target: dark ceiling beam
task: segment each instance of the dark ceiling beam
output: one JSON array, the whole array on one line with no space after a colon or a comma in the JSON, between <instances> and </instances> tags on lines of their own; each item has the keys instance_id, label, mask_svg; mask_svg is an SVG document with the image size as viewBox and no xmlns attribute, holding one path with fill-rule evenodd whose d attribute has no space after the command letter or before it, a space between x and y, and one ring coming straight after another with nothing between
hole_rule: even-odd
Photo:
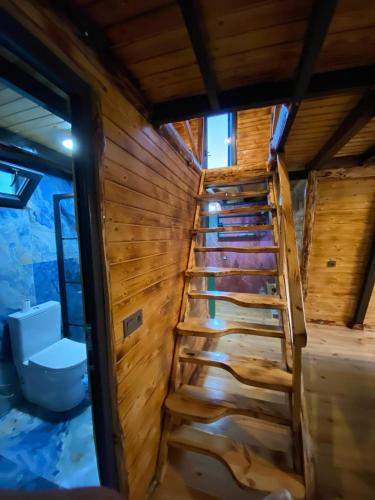
<instances>
[{"instance_id":1,"label":"dark ceiling beam","mask_svg":"<svg viewBox=\"0 0 375 500\"><path fill-rule=\"evenodd\" d=\"M291 102L293 98L295 85L293 80L275 82L266 82L246 86L224 91L219 94L220 112L225 112L262 107ZM375 64L348 69L315 74L311 79L305 98L313 98L345 92L355 89L368 87L375 84ZM157 125L213 114L207 95L198 95L164 102L154 105L151 121Z\"/></svg>"},{"instance_id":2,"label":"dark ceiling beam","mask_svg":"<svg viewBox=\"0 0 375 500\"><path fill-rule=\"evenodd\" d=\"M48 7L65 16L76 29L78 35L84 43L92 49L98 58L101 64L107 71L122 90L124 94L143 115L148 115L152 106L143 92L138 81L119 58L115 55L111 47L111 43L100 25L90 19L84 9L78 6L77 3L71 0L56 0L53 2L48 2Z\"/></svg>"},{"instance_id":3,"label":"dark ceiling beam","mask_svg":"<svg viewBox=\"0 0 375 500\"><path fill-rule=\"evenodd\" d=\"M336 153L372 119L375 114L375 90L368 90L355 107L343 121L317 154L307 166L306 169L308 170L321 168L324 164L331 160Z\"/></svg>"},{"instance_id":4,"label":"dark ceiling beam","mask_svg":"<svg viewBox=\"0 0 375 500\"><path fill-rule=\"evenodd\" d=\"M283 151L288 137L296 117L302 100L308 88L318 58L326 36L337 5L337 0L316 0L313 5L311 14L304 40L303 47L296 72L295 81L295 89L292 104L284 111L283 115L279 117L271 143L270 149L272 154Z\"/></svg>"},{"instance_id":5,"label":"dark ceiling beam","mask_svg":"<svg viewBox=\"0 0 375 500\"><path fill-rule=\"evenodd\" d=\"M57 165L46 160L41 160L41 159L16 148L7 146L0 144L0 161L4 161L9 163L40 172L44 174L58 176L72 181L72 171L61 168Z\"/></svg>"},{"instance_id":6,"label":"dark ceiling beam","mask_svg":"<svg viewBox=\"0 0 375 500\"><path fill-rule=\"evenodd\" d=\"M308 173L303 169L301 170L289 171L288 173L290 181L307 180L308 176Z\"/></svg>"},{"instance_id":7,"label":"dark ceiling beam","mask_svg":"<svg viewBox=\"0 0 375 500\"><path fill-rule=\"evenodd\" d=\"M71 174L72 170L72 158L52 149L24 137L7 129L0 128L0 159L8 161L17 161L18 164L23 161L27 162L24 166L43 171L43 166L48 164L49 167L58 171L62 171ZM40 169L35 168L39 165Z\"/></svg>"},{"instance_id":8,"label":"dark ceiling beam","mask_svg":"<svg viewBox=\"0 0 375 500\"><path fill-rule=\"evenodd\" d=\"M30 75L24 70L17 67L17 66L1 56L0 57L0 81L7 87L11 88L24 97L25 97L46 109L52 113L60 117L66 121L70 122L70 115L68 101L41 82Z\"/></svg>"},{"instance_id":9,"label":"dark ceiling beam","mask_svg":"<svg viewBox=\"0 0 375 500\"><path fill-rule=\"evenodd\" d=\"M359 156L359 165L363 165L374 157L375 157L375 142L373 145L369 147L366 151Z\"/></svg>"},{"instance_id":10,"label":"dark ceiling beam","mask_svg":"<svg viewBox=\"0 0 375 500\"><path fill-rule=\"evenodd\" d=\"M210 105L212 111L216 111L219 109L218 94L218 88L215 76L211 66L207 50L207 44L203 32L198 2L197 0L177 0L190 38L195 55L204 83Z\"/></svg>"},{"instance_id":11,"label":"dark ceiling beam","mask_svg":"<svg viewBox=\"0 0 375 500\"><path fill-rule=\"evenodd\" d=\"M370 254L364 276L364 280L362 286L352 324L353 327L358 326L362 326L364 322L368 307L372 294L374 288L375 278L375 236L374 236L371 249L370 250Z\"/></svg>"}]
</instances>

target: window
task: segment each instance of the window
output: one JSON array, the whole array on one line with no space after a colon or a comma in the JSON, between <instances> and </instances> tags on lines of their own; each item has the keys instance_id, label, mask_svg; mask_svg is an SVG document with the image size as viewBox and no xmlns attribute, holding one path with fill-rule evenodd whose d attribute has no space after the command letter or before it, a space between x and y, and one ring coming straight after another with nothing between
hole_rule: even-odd
<instances>
[{"instance_id":1,"label":"window","mask_svg":"<svg viewBox=\"0 0 375 500\"><path fill-rule=\"evenodd\" d=\"M42 176L43 175L34 171L5 162L0 162L0 207L19 208L24 208L38 184Z\"/></svg>"},{"instance_id":2,"label":"window","mask_svg":"<svg viewBox=\"0 0 375 500\"><path fill-rule=\"evenodd\" d=\"M223 114L212 116L206 118L206 149L206 164L207 168L226 167L234 164L234 137L233 116L232 112Z\"/></svg>"}]
</instances>

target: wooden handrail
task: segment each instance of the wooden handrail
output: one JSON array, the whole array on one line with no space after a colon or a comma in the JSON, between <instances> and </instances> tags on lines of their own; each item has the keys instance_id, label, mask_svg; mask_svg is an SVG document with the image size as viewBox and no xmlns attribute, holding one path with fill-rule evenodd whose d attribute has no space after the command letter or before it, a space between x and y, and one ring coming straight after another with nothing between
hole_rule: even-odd
<instances>
[{"instance_id":1,"label":"wooden handrail","mask_svg":"<svg viewBox=\"0 0 375 500\"><path fill-rule=\"evenodd\" d=\"M296 347L302 347L306 346L307 340L305 319L300 270L294 224L293 218L292 201L289 179L285 162L283 155L279 154L277 157L277 163L279 183L279 192L282 209L282 215L284 218L284 228L286 251L286 257L288 270L289 284L289 290L291 307L293 342Z\"/></svg>"}]
</instances>

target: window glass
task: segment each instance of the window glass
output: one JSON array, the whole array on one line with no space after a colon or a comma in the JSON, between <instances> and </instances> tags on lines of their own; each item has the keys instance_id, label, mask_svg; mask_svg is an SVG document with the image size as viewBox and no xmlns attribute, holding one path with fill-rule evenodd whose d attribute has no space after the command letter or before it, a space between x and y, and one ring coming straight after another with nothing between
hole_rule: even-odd
<instances>
[{"instance_id":1,"label":"window glass","mask_svg":"<svg viewBox=\"0 0 375 500\"><path fill-rule=\"evenodd\" d=\"M5 162L0 162L0 207L17 208L24 208L43 175L32 170Z\"/></svg>"},{"instance_id":2,"label":"window glass","mask_svg":"<svg viewBox=\"0 0 375 500\"><path fill-rule=\"evenodd\" d=\"M12 171L8 171L0 170L0 193L8 195L16 195L20 193L27 179L21 174L16 170Z\"/></svg>"},{"instance_id":3,"label":"window glass","mask_svg":"<svg viewBox=\"0 0 375 500\"><path fill-rule=\"evenodd\" d=\"M231 133L229 133L229 114L223 114L207 117L207 126L206 130L207 136L207 168L225 167L229 165L229 148L231 141Z\"/></svg>"}]
</instances>

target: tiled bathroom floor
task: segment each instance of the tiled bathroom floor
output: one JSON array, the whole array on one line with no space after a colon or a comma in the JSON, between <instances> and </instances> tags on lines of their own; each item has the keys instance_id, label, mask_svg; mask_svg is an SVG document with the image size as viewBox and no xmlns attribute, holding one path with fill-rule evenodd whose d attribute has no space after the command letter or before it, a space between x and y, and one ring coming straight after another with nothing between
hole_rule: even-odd
<instances>
[{"instance_id":1,"label":"tiled bathroom floor","mask_svg":"<svg viewBox=\"0 0 375 500\"><path fill-rule=\"evenodd\" d=\"M68 488L82 486L94 486L99 484L93 434L90 401L86 398L79 406L69 412L61 413L50 412L25 402L12 409L0 419L0 487L4 488L24 490L38 490L54 488Z\"/></svg>"}]
</instances>

